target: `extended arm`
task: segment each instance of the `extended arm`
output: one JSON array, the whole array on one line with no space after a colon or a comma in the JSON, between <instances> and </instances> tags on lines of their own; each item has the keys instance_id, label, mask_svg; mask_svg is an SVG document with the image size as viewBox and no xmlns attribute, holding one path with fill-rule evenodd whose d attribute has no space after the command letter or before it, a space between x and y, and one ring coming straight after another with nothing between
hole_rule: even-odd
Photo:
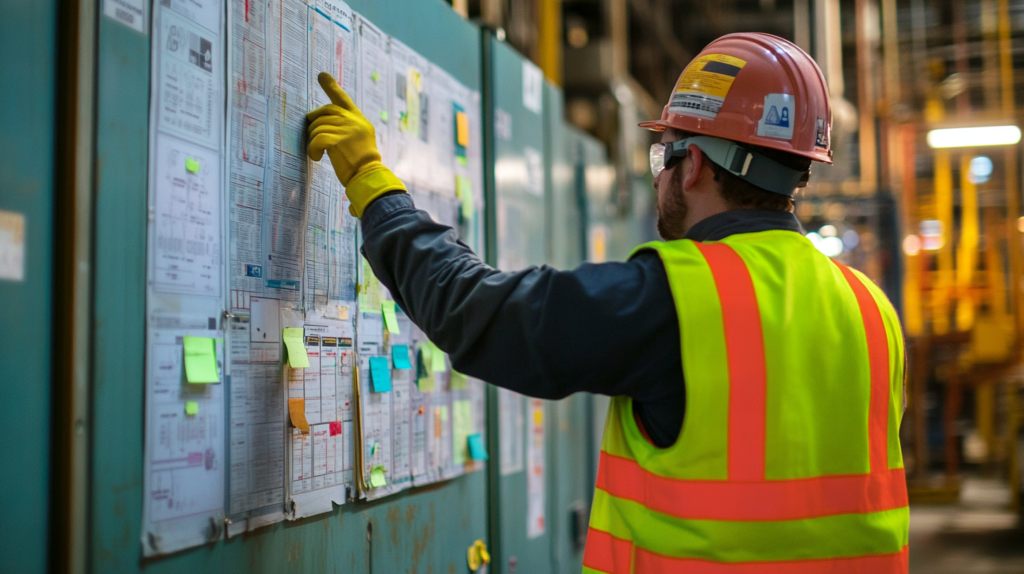
<instances>
[{"instance_id":1,"label":"extended arm","mask_svg":"<svg viewBox=\"0 0 1024 574\"><path fill-rule=\"evenodd\" d=\"M667 281L656 254L644 254L627 263L585 264L572 271L560 271L546 267L531 267L517 272L501 272L484 264L467 246L456 240L452 229L432 221L426 213L415 209L408 194L380 197L366 209L362 221L365 255L378 278L390 290L399 305L440 348L450 354L455 369L500 386L540 398L557 399L581 390L609 395L626 394L648 402L666 391L665 379L678 380L681 388L678 328Z\"/></svg>"}]
</instances>

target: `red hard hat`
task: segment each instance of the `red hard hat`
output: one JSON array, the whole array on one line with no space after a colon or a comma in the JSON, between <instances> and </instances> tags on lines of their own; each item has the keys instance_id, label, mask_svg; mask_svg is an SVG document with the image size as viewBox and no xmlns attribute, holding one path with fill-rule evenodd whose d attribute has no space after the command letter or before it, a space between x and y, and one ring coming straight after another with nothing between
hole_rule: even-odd
<instances>
[{"instance_id":1,"label":"red hard hat","mask_svg":"<svg viewBox=\"0 0 1024 574\"><path fill-rule=\"evenodd\" d=\"M723 36L710 43L684 70L668 103L663 110L661 119L640 123L640 127L661 131L672 128L788 152L822 162L832 163L830 146L831 112L829 93L824 77L814 60L798 46L782 38L763 33L736 33Z\"/></svg>"}]
</instances>

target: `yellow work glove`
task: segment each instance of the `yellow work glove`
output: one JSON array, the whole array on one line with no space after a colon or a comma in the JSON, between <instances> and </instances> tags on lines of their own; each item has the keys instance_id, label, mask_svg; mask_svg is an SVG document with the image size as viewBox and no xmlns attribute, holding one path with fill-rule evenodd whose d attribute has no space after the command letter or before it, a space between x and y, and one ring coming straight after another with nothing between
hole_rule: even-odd
<instances>
[{"instance_id":1,"label":"yellow work glove","mask_svg":"<svg viewBox=\"0 0 1024 574\"><path fill-rule=\"evenodd\" d=\"M356 217L361 217L367 206L378 197L390 191L406 191L404 184L386 167L381 163L381 155L377 149L374 128L330 74L322 71L318 76L319 84L332 102L308 113L308 156L314 161L319 161L326 150L336 174L342 184L350 201L350 212Z\"/></svg>"}]
</instances>

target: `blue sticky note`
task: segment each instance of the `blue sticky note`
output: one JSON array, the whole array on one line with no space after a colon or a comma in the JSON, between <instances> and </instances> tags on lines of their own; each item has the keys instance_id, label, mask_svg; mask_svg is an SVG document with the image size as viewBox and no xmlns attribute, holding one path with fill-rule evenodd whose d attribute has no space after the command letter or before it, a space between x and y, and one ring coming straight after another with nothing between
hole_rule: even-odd
<instances>
[{"instance_id":1,"label":"blue sticky note","mask_svg":"<svg viewBox=\"0 0 1024 574\"><path fill-rule=\"evenodd\" d=\"M371 378L374 392L388 392L392 390L391 383L391 377L389 361L387 357L369 357L370 364Z\"/></svg>"},{"instance_id":2,"label":"blue sticky note","mask_svg":"<svg viewBox=\"0 0 1024 574\"><path fill-rule=\"evenodd\" d=\"M483 443L481 433L475 433L467 436L470 456L474 460L487 460L489 459L487 451Z\"/></svg>"},{"instance_id":3,"label":"blue sticky note","mask_svg":"<svg viewBox=\"0 0 1024 574\"><path fill-rule=\"evenodd\" d=\"M412 369L409 357L409 351L407 345L392 345L392 358L396 369Z\"/></svg>"}]
</instances>

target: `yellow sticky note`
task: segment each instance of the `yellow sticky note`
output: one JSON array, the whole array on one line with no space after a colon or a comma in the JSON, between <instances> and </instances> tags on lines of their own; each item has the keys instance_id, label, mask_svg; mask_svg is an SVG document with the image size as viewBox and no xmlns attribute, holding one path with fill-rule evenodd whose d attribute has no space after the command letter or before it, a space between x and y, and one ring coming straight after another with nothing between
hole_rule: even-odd
<instances>
[{"instance_id":1,"label":"yellow sticky note","mask_svg":"<svg viewBox=\"0 0 1024 574\"><path fill-rule=\"evenodd\" d=\"M286 347L289 365L293 368L306 368L310 366L304 343L304 332L303 328L284 328L282 337Z\"/></svg>"},{"instance_id":2,"label":"yellow sticky note","mask_svg":"<svg viewBox=\"0 0 1024 574\"><path fill-rule=\"evenodd\" d=\"M304 399L290 398L288 406L290 418L293 427L294 427L305 433L309 433L309 426L305 414L305 410Z\"/></svg>"},{"instance_id":3,"label":"yellow sticky note","mask_svg":"<svg viewBox=\"0 0 1024 574\"><path fill-rule=\"evenodd\" d=\"M370 486L374 488L382 487L386 485L385 470L383 466L375 466L371 469Z\"/></svg>"},{"instance_id":4,"label":"yellow sticky note","mask_svg":"<svg viewBox=\"0 0 1024 574\"><path fill-rule=\"evenodd\" d=\"M543 409L534 409L534 425L541 425L543 422Z\"/></svg>"},{"instance_id":5,"label":"yellow sticky note","mask_svg":"<svg viewBox=\"0 0 1024 574\"><path fill-rule=\"evenodd\" d=\"M338 316L339 320L343 320L344 321L349 320L349 306L338 306Z\"/></svg>"},{"instance_id":6,"label":"yellow sticky note","mask_svg":"<svg viewBox=\"0 0 1024 574\"><path fill-rule=\"evenodd\" d=\"M183 337L184 359L186 379L191 384L218 383L219 379L215 349L215 343L213 338L187 336Z\"/></svg>"},{"instance_id":7,"label":"yellow sticky note","mask_svg":"<svg viewBox=\"0 0 1024 574\"><path fill-rule=\"evenodd\" d=\"M442 351L431 342L430 344L432 348L431 355L431 366L430 370L433 372L445 372L446 368L445 353Z\"/></svg>"},{"instance_id":8,"label":"yellow sticky note","mask_svg":"<svg viewBox=\"0 0 1024 574\"><path fill-rule=\"evenodd\" d=\"M198 414L199 406L197 401L187 401L185 404L185 411L186 415L191 416Z\"/></svg>"},{"instance_id":9,"label":"yellow sticky note","mask_svg":"<svg viewBox=\"0 0 1024 574\"><path fill-rule=\"evenodd\" d=\"M380 77L377 71L373 71L371 75L371 77L372 81L376 83L377 82L379 81Z\"/></svg>"},{"instance_id":10,"label":"yellow sticky note","mask_svg":"<svg viewBox=\"0 0 1024 574\"><path fill-rule=\"evenodd\" d=\"M397 320L395 302L392 300L382 300L381 305L385 326L388 331L393 334L400 334L400 329Z\"/></svg>"},{"instance_id":11,"label":"yellow sticky note","mask_svg":"<svg viewBox=\"0 0 1024 574\"><path fill-rule=\"evenodd\" d=\"M381 111L380 112L380 117L382 121L387 122L389 118L388 112L383 110Z\"/></svg>"},{"instance_id":12,"label":"yellow sticky note","mask_svg":"<svg viewBox=\"0 0 1024 574\"><path fill-rule=\"evenodd\" d=\"M200 163L196 160L192 158L186 158L186 170L191 173L198 173L200 170Z\"/></svg>"},{"instance_id":13,"label":"yellow sticky note","mask_svg":"<svg viewBox=\"0 0 1024 574\"><path fill-rule=\"evenodd\" d=\"M456 113L457 141L458 145L465 147L469 145L470 138L469 133L469 127L468 118L465 112L460 111Z\"/></svg>"}]
</instances>

